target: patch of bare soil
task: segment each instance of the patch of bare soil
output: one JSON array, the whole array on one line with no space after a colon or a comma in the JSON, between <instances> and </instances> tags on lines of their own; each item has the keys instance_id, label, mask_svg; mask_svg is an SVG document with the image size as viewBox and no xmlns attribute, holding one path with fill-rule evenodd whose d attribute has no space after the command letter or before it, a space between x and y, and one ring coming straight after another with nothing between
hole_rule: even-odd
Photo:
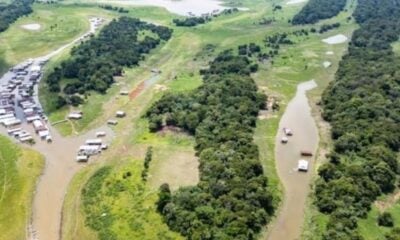
<instances>
[{"instance_id":1,"label":"patch of bare soil","mask_svg":"<svg viewBox=\"0 0 400 240\"><path fill-rule=\"evenodd\" d=\"M387 209L391 207L395 204L400 200L400 190L397 190L397 191L390 195L383 201L379 201L379 200L375 202L375 206L379 209L380 212L384 212Z\"/></svg>"},{"instance_id":2,"label":"patch of bare soil","mask_svg":"<svg viewBox=\"0 0 400 240\"><path fill-rule=\"evenodd\" d=\"M178 189L179 187L196 185L199 181L199 173L198 169L199 165L198 159L195 155L194 150L180 151L172 151L168 153L165 153L165 149L159 152L155 151L153 158L154 164L151 164L154 166L149 177L149 182L153 187L157 188L161 185L165 183L169 184L172 190Z\"/></svg>"}]
</instances>

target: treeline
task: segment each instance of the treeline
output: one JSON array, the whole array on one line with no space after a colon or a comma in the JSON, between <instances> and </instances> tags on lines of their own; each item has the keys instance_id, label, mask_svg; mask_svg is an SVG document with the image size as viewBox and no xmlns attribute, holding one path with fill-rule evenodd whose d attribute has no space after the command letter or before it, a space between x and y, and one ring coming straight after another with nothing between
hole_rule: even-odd
<instances>
[{"instance_id":1,"label":"treeline","mask_svg":"<svg viewBox=\"0 0 400 240\"><path fill-rule=\"evenodd\" d=\"M34 10L32 10L31 6L34 1L35 0L14 0L13 2L7 5L0 5L0 32L7 30L9 26L22 16L30 14Z\"/></svg>"},{"instance_id":2,"label":"treeline","mask_svg":"<svg viewBox=\"0 0 400 240\"><path fill-rule=\"evenodd\" d=\"M99 5L99 7L105 9L105 10L114 11L121 13L129 13L129 10L126 9L122 7L115 7L111 5L105 4L107 5Z\"/></svg>"},{"instance_id":3,"label":"treeline","mask_svg":"<svg viewBox=\"0 0 400 240\"><path fill-rule=\"evenodd\" d=\"M121 76L123 67L131 67L140 63L138 62L144 59L144 55L148 53L158 45L162 40L167 41L171 36L172 32L169 28L144 22L134 18L122 17L117 20L114 20L102 29L98 36L92 36L90 40L84 42L72 49L70 58L64 61L50 73L46 80L46 82L51 92L59 93L56 107L60 108L67 104L81 104L80 95L84 95L88 91L93 90L104 94L114 81L114 76ZM141 31L150 31L159 37L146 36L140 40L138 36ZM69 79L68 83L62 88L60 82L63 79Z\"/></svg>"},{"instance_id":4,"label":"treeline","mask_svg":"<svg viewBox=\"0 0 400 240\"><path fill-rule=\"evenodd\" d=\"M348 51L341 62L335 79L324 93L322 99L323 117L331 123L334 148L329 155L329 163L324 164L319 170L320 179L315 184L316 204L320 211L330 216L323 239L327 240L362 239L357 230L357 219L366 217L371 205L379 195L392 192L396 187L399 170L398 154L400 143L400 58L394 54L390 43L397 41L400 34L400 0L359 0L354 16L360 28L354 32ZM395 232L390 236L395 236ZM393 239L388 235L388 239Z\"/></svg>"},{"instance_id":5,"label":"treeline","mask_svg":"<svg viewBox=\"0 0 400 240\"><path fill-rule=\"evenodd\" d=\"M302 9L298 14L296 14L292 20L292 23L296 25L303 24L312 24L324 19L328 19L333 17L339 14L345 8L347 0L309 0L308 2Z\"/></svg>"},{"instance_id":6,"label":"treeline","mask_svg":"<svg viewBox=\"0 0 400 240\"><path fill-rule=\"evenodd\" d=\"M205 14L199 17L193 16L181 19L173 19L173 23L177 26L182 27L193 27L198 25L208 23L206 22L212 21L213 18L218 17L222 15L227 15L235 13L239 11L237 8L229 8L231 9L226 9L219 13Z\"/></svg>"},{"instance_id":7,"label":"treeline","mask_svg":"<svg viewBox=\"0 0 400 240\"><path fill-rule=\"evenodd\" d=\"M266 96L258 92L256 84L250 76L252 69L252 63L247 57L234 55L232 51L227 51L220 54L210 65L209 69L201 71L204 81L203 85L189 93L171 94L166 94L147 111L151 131L156 131L167 125L179 127L194 135L196 140L195 149L200 162L199 170L200 174L200 182L195 186L181 188L172 194L165 183L160 189L158 207L169 227L190 239L255 239L257 234L269 220L273 210L271 195L267 189L267 181L260 163L258 148L253 142L253 134L259 110L266 107Z\"/></svg>"}]
</instances>

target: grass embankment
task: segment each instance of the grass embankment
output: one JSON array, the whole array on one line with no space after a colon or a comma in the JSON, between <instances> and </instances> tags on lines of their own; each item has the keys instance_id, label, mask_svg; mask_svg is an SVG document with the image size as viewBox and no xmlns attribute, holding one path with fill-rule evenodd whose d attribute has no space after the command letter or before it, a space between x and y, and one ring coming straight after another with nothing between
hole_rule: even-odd
<instances>
[{"instance_id":1,"label":"grass embankment","mask_svg":"<svg viewBox=\"0 0 400 240\"><path fill-rule=\"evenodd\" d=\"M23 149L19 148L4 136L0 136L0 221L0 240L15 240L26 239L26 231L30 220L32 199L37 179L41 173L44 166L44 159L40 154L31 150Z\"/></svg>"},{"instance_id":2,"label":"grass embankment","mask_svg":"<svg viewBox=\"0 0 400 240\"><path fill-rule=\"evenodd\" d=\"M140 117L144 110L153 102L161 96L160 92L155 90L154 85L143 91L145 92L131 102L128 97L113 97L121 89L132 90L143 81L151 77L150 68L160 68L162 72L157 81L174 91L194 88L201 83L198 72L216 53L228 48L235 48L240 44L255 42L261 45L265 36L284 31L290 32L303 28L291 26L288 21L302 6L284 6L284 10L273 13L271 5L262 1L252 1L245 4L251 10L233 15L220 17L212 22L196 28L174 28L174 36L169 42L153 51L151 55L137 68L127 70L123 78L117 79L118 83L105 95L92 95L87 103L82 106L83 109L97 109L94 114L85 114L87 123L83 124L79 122L75 123L80 131L103 124L108 118L113 117L115 111L121 109L128 113L128 117L115 128L118 137L111 147L110 152L101 157L101 162L106 161L113 165L123 164L119 161L108 161L117 155L123 157L130 154L137 159L144 159L143 150L148 145L152 145L155 151L162 153L159 158L155 157L150 170L152 175L158 174L158 163L169 161L174 154L192 150L192 145L187 142L183 136L174 141L174 137L148 133L145 129L146 124ZM255 140L260 149L261 159L270 183L270 187L274 189L275 199L280 199L282 190L275 170L274 155L274 143L280 117L286 105L295 93L297 83L315 78L321 88L327 85L345 48L345 44L334 46L330 46L320 42L323 38L340 33L350 33L355 24L345 24L340 28L322 35L311 35L307 37L299 38L295 45L282 49L280 54L274 61L273 67L269 64L261 65L261 69L254 77L258 85L270 95L276 97L281 105L281 111L264 120L259 120L255 136ZM81 223L85 222L79 194L85 182L102 164L94 164L76 177L69 190L64 208L64 219L73 219ZM142 18L149 21L168 25L174 27L170 24L174 16L156 8L129 8L129 15ZM72 236L71 233L90 232L82 223L74 229L65 224L64 229L65 236ZM268 26L256 24L264 17L274 16L278 21ZM327 59L333 62L333 66L327 70L322 67L322 62ZM204 50L207 44L214 44L214 50ZM326 56L325 51L335 51L334 56ZM71 203L75 204L73 208L69 207ZM190 170L185 174L193 174ZM156 186L149 184L154 190ZM150 177L149 183L153 183ZM345 18L341 15L340 20ZM274 202L278 205L279 201Z\"/></svg>"},{"instance_id":3,"label":"grass embankment","mask_svg":"<svg viewBox=\"0 0 400 240\"><path fill-rule=\"evenodd\" d=\"M0 65L3 70L2 74L6 68L25 60L31 58L42 56L70 42L75 38L85 32L89 27L88 17L90 13L86 11L76 11L76 8L67 6L57 7L55 5L39 4L34 4L33 7L34 12L27 16L23 17L18 20L6 31L0 34L0 59L3 59ZM38 30L28 30L21 27L26 24L32 24L34 23L40 24L41 28Z\"/></svg>"}]
</instances>

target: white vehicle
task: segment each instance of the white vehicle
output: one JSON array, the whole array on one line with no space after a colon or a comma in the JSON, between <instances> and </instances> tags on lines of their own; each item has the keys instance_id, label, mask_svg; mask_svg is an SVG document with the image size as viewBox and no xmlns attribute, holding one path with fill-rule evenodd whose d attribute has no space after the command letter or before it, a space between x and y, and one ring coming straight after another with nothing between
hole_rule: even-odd
<instances>
[{"instance_id":1,"label":"white vehicle","mask_svg":"<svg viewBox=\"0 0 400 240\"><path fill-rule=\"evenodd\" d=\"M288 143L288 138L286 137L282 137L281 139L281 143L285 144Z\"/></svg>"},{"instance_id":2,"label":"white vehicle","mask_svg":"<svg viewBox=\"0 0 400 240\"><path fill-rule=\"evenodd\" d=\"M89 160L88 156L84 155L79 155L76 157L76 161L79 162L88 162L88 158Z\"/></svg>"},{"instance_id":3,"label":"white vehicle","mask_svg":"<svg viewBox=\"0 0 400 240\"><path fill-rule=\"evenodd\" d=\"M283 130L286 136L292 136L293 134L291 130L292 129L287 128L283 128Z\"/></svg>"},{"instance_id":4,"label":"white vehicle","mask_svg":"<svg viewBox=\"0 0 400 240\"><path fill-rule=\"evenodd\" d=\"M309 162L306 160L301 159L301 160L298 161L298 171L300 171L307 172L309 167Z\"/></svg>"}]
</instances>

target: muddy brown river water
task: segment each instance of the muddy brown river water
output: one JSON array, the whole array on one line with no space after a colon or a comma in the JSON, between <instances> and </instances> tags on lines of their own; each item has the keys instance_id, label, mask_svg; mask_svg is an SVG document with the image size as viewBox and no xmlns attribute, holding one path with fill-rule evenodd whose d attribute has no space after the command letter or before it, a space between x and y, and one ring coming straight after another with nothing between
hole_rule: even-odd
<instances>
[{"instance_id":1,"label":"muddy brown river water","mask_svg":"<svg viewBox=\"0 0 400 240\"><path fill-rule=\"evenodd\" d=\"M314 157L305 158L300 155L300 151L305 150L315 153L317 149L319 138L317 126L311 114L311 109L307 100L306 92L316 87L316 83L312 80L298 85L296 96L289 103L280 121L279 128L276 138L276 144L275 155L277 171L284 188L284 199L281 208L268 236L269 240L299 240L304 219L304 211L306 204L306 200L310 190L310 185L314 169ZM299 159L304 159L309 161L309 172L297 172L297 165ZM285 127L291 129L294 135L289 137L289 141L286 145L280 142L285 133L281 130Z\"/></svg>"}]
</instances>

